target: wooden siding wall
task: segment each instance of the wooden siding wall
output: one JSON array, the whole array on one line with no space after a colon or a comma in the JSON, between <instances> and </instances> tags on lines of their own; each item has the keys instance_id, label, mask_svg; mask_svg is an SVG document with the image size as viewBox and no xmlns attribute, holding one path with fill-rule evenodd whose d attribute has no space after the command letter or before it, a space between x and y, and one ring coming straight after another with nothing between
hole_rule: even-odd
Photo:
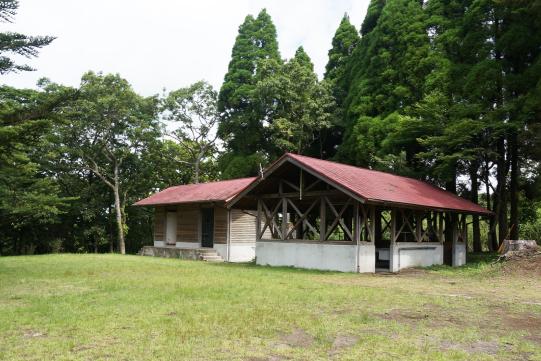
<instances>
[{"instance_id":1,"label":"wooden siding wall","mask_svg":"<svg viewBox=\"0 0 541 361\"><path fill-rule=\"evenodd\" d=\"M154 241L165 241L165 209L162 207L156 207L155 213L154 224Z\"/></svg>"},{"instance_id":2,"label":"wooden siding wall","mask_svg":"<svg viewBox=\"0 0 541 361\"><path fill-rule=\"evenodd\" d=\"M188 242L199 243L200 239L199 235L200 231L200 207L197 205L192 205L190 206L178 206L177 211L177 242Z\"/></svg>"},{"instance_id":3,"label":"wooden siding wall","mask_svg":"<svg viewBox=\"0 0 541 361\"><path fill-rule=\"evenodd\" d=\"M227 244L227 209L219 207L214 207L214 243L219 244Z\"/></svg>"},{"instance_id":4,"label":"wooden siding wall","mask_svg":"<svg viewBox=\"0 0 541 361\"><path fill-rule=\"evenodd\" d=\"M246 211L238 209L231 209L231 230L230 235L232 243L255 243L256 239L256 211Z\"/></svg>"}]
</instances>

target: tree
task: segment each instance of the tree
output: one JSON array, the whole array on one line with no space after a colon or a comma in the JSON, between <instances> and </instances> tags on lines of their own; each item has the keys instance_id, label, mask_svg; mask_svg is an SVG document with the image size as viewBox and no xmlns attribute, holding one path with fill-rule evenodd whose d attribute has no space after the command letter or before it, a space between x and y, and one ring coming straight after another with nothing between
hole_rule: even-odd
<instances>
[{"instance_id":1,"label":"tree","mask_svg":"<svg viewBox=\"0 0 541 361\"><path fill-rule=\"evenodd\" d=\"M203 81L199 81L188 87L179 89L170 93L164 101L163 108L166 120L173 122L178 128L168 134L177 141L180 147L184 148L189 155L189 159L186 163L193 167L194 171L193 180L194 184L200 182L201 163L208 158L211 165L217 151L217 140L216 127L219 121L220 114L217 109L217 94L214 90L211 85Z\"/></svg>"},{"instance_id":2,"label":"tree","mask_svg":"<svg viewBox=\"0 0 541 361\"><path fill-rule=\"evenodd\" d=\"M39 236L40 232L59 220L59 215L65 211L69 198L61 196L58 184L54 179L48 177L42 165L45 161L46 155L41 150L48 145L47 135L51 132L52 120L60 106L74 95L74 90L63 87L55 87L43 80L39 90L17 89L6 86L0 87L0 234L0 253L8 252L16 254L29 251L36 247L41 247L41 251L45 251L44 240Z\"/></svg>"},{"instance_id":3,"label":"tree","mask_svg":"<svg viewBox=\"0 0 541 361\"><path fill-rule=\"evenodd\" d=\"M383 139L363 139L364 135L358 130L375 125L381 129L388 128L397 119L393 114L403 114L414 104L422 98L425 78L434 67L430 54L430 44L425 25L426 17L420 2L412 0L391 0L387 1L373 0L370 4L367 15L360 30L363 36L353 52L347 67L348 76L350 80L347 97L344 102L345 132L343 144L339 147L337 158L341 160L365 166L376 166L378 158L384 158ZM409 164L413 162L415 149L404 149ZM360 145L367 143L373 144L373 150L368 151Z\"/></svg>"},{"instance_id":4,"label":"tree","mask_svg":"<svg viewBox=\"0 0 541 361\"><path fill-rule=\"evenodd\" d=\"M78 100L63 110L67 121L64 128L64 150L72 163L81 167L80 171L86 173L90 172L108 187L112 193L120 253L124 254L126 249L125 242L126 225L125 208L126 203L134 186L133 182L138 176L140 160L160 134L157 119L157 97L144 98L134 92L128 82L117 75L106 75L89 72L83 75Z\"/></svg>"},{"instance_id":5,"label":"tree","mask_svg":"<svg viewBox=\"0 0 541 361\"><path fill-rule=\"evenodd\" d=\"M317 145L316 150L312 150L312 146L319 138L319 132L330 127L331 113L334 103L329 89L318 81L311 60L302 47L299 47L293 58L284 64L271 60L262 65L261 79L256 84L256 92L261 102L267 110L266 119L269 125L272 143L277 147L271 154L274 158L285 151L292 151L302 154L312 151L317 154L321 154L321 143Z\"/></svg>"},{"instance_id":6,"label":"tree","mask_svg":"<svg viewBox=\"0 0 541 361\"><path fill-rule=\"evenodd\" d=\"M321 156L330 157L334 155L336 148L342 140L344 128L343 120L344 116L344 102L347 95L349 78L347 71L348 64L351 60L351 55L359 42L360 38L358 33L354 26L350 23L349 16L345 14L340 23L332 39L332 47L328 53L328 62L325 69L324 80L330 88L336 104L332 121L332 127L322 130L321 141L323 150Z\"/></svg>"},{"instance_id":7,"label":"tree","mask_svg":"<svg viewBox=\"0 0 541 361\"><path fill-rule=\"evenodd\" d=\"M9 57L8 54L16 54L28 58L37 57L39 49L51 43L56 38L49 36L29 36L18 33L10 32L0 32L0 74L5 74L10 72L29 71L33 70L30 66L24 65L16 64L14 60ZM2 0L0 3L0 22L12 22L13 18L16 14L19 4L17 0Z\"/></svg>"},{"instance_id":8,"label":"tree","mask_svg":"<svg viewBox=\"0 0 541 361\"><path fill-rule=\"evenodd\" d=\"M254 160L253 154L259 154L264 155L269 147L265 126L265 110L254 99L254 92L260 68L259 64L262 60L273 59L277 62L281 62L276 37L276 30L268 13L263 9L255 19L249 14L241 26L233 47L231 59L229 66L219 93L218 110L222 114L218 130L218 135L225 143L226 152L221 159L222 169L233 176L244 176L248 174L236 173L232 169L228 169L229 165L247 162ZM258 164L252 164L249 168L256 169Z\"/></svg>"}]
</instances>

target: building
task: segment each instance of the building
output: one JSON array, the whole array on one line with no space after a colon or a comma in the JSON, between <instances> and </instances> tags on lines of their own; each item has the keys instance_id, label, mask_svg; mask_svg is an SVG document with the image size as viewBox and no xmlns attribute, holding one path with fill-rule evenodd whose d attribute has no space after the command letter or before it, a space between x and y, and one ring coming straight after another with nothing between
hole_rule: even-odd
<instances>
[{"instance_id":1,"label":"building","mask_svg":"<svg viewBox=\"0 0 541 361\"><path fill-rule=\"evenodd\" d=\"M183 185L171 187L135 203L136 206L155 206L154 235L154 247L159 248L172 247L185 250L205 248L213 248L225 261L236 262L244 262L253 260L255 256L255 211L238 208L233 209L225 207L229 201L256 178L244 178L224 181ZM196 256L192 252L187 255Z\"/></svg>"},{"instance_id":2,"label":"building","mask_svg":"<svg viewBox=\"0 0 541 361\"><path fill-rule=\"evenodd\" d=\"M491 212L476 204L422 181L396 175L288 153L265 169L260 177L170 188L137 203L141 205L156 205L162 207L161 212L169 212L174 204L178 218L188 204L194 213L177 227L176 247L184 247L183 228L190 228L191 245L199 247L212 246L203 242L210 230L195 233L198 228L205 228L204 204L213 204L215 223L213 247L228 261L244 260L254 255L259 265L284 266L351 272L374 272L378 270L398 271L403 268L447 263L458 267L466 262L467 216L473 214L489 217ZM157 216L155 245L160 246L160 240L165 239L158 225L170 223L162 220L171 216ZM255 253L251 254L232 251L240 241L255 248ZM179 194L191 191L189 187L201 187L201 196ZM217 225L225 223L225 235L217 236ZM167 204L156 202L152 197L169 199ZM221 197L211 196L213 191ZM186 202L185 197L195 200Z\"/></svg>"}]
</instances>

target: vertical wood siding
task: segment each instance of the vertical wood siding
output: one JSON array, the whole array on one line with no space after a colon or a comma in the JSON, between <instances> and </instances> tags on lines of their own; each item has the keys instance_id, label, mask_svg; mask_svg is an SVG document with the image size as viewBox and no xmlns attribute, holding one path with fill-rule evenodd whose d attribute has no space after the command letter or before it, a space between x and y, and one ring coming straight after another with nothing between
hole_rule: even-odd
<instances>
[{"instance_id":1,"label":"vertical wood siding","mask_svg":"<svg viewBox=\"0 0 541 361\"><path fill-rule=\"evenodd\" d=\"M221 244L227 244L227 209L219 207L214 207L214 243Z\"/></svg>"},{"instance_id":2,"label":"vertical wood siding","mask_svg":"<svg viewBox=\"0 0 541 361\"><path fill-rule=\"evenodd\" d=\"M199 231L200 213L200 209L199 205L191 205L189 206L179 206L177 210L177 242L190 242L199 243Z\"/></svg>"},{"instance_id":3,"label":"vertical wood siding","mask_svg":"<svg viewBox=\"0 0 541 361\"><path fill-rule=\"evenodd\" d=\"M236 209L231 209L231 231L230 235L232 243L255 243L256 237L256 211L247 211Z\"/></svg>"},{"instance_id":4,"label":"vertical wood siding","mask_svg":"<svg viewBox=\"0 0 541 361\"><path fill-rule=\"evenodd\" d=\"M155 213L154 224L154 240L157 241L165 241L165 209L162 207L156 207Z\"/></svg>"}]
</instances>

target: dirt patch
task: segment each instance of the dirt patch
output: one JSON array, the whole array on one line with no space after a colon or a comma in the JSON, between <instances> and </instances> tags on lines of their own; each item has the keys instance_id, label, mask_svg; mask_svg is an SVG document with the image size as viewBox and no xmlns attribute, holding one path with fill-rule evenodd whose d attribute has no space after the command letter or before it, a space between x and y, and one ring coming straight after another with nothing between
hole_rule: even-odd
<instances>
[{"instance_id":1,"label":"dirt patch","mask_svg":"<svg viewBox=\"0 0 541 361\"><path fill-rule=\"evenodd\" d=\"M338 335L335 339L333 343L329 352L329 356L334 356L340 353L343 349L348 348L355 345L358 341L359 337L352 335Z\"/></svg>"},{"instance_id":2,"label":"dirt patch","mask_svg":"<svg viewBox=\"0 0 541 361\"><path fill-rule=\"evenodd\" d=\"M282 336L282 341L286 344L292 347L308 347L312 345L314 341L314 338L303 330L301 329L295 329L292 333Z\"/></svg>"},{"instance_id":3,"label":"dirt patch","mask_svg":"<svg viewBox=\"0 0 541 361\"><path fill-rule=\"evenodd\" d=\"M464 351L470 353L479 353L491 355L498 353L500 347L498 343L493 341L479 341L472 343L468 344L458 343L454 343L449 341L445 341L439 346L443 350L459 350Z\"/></svg>"},{"instance_id":4,"label":"dirt patch","mask_svg":"<svg viewBox=\"0 0 541 361\"><path fill-rule=\"evenodd\" d=\"M513 315L506 315L502 318L502 322L504 327L509 330L521 332L527 332L529 335L524 335L527 340L540 344L541 344L541 316L539 315L529 314L525 314Z\"/></svg>"},{"instance_id":5,"label":"dirt patch","mask_svg":"<svg viewBox=\"0 0 541 361\"><path fill-rule=\"evenodd\" d=\"M511 253L511 254L500 257L498 262L502 262L502 273L509 275L522 275L541 276L541 252L537 250L533 251L529 250L517 251Z\"/></svg>"},{"instance_id":6,"label":"dirt patch","mask_svg":"<svg viewBox=\"0 0 541 361\"><path fill-rule=\"evenodd\" d=\"M48 335L44 332L42 332L34 330L25 330L22 337L29 338L45 337Z\"/></svg>"}]
</instances>

